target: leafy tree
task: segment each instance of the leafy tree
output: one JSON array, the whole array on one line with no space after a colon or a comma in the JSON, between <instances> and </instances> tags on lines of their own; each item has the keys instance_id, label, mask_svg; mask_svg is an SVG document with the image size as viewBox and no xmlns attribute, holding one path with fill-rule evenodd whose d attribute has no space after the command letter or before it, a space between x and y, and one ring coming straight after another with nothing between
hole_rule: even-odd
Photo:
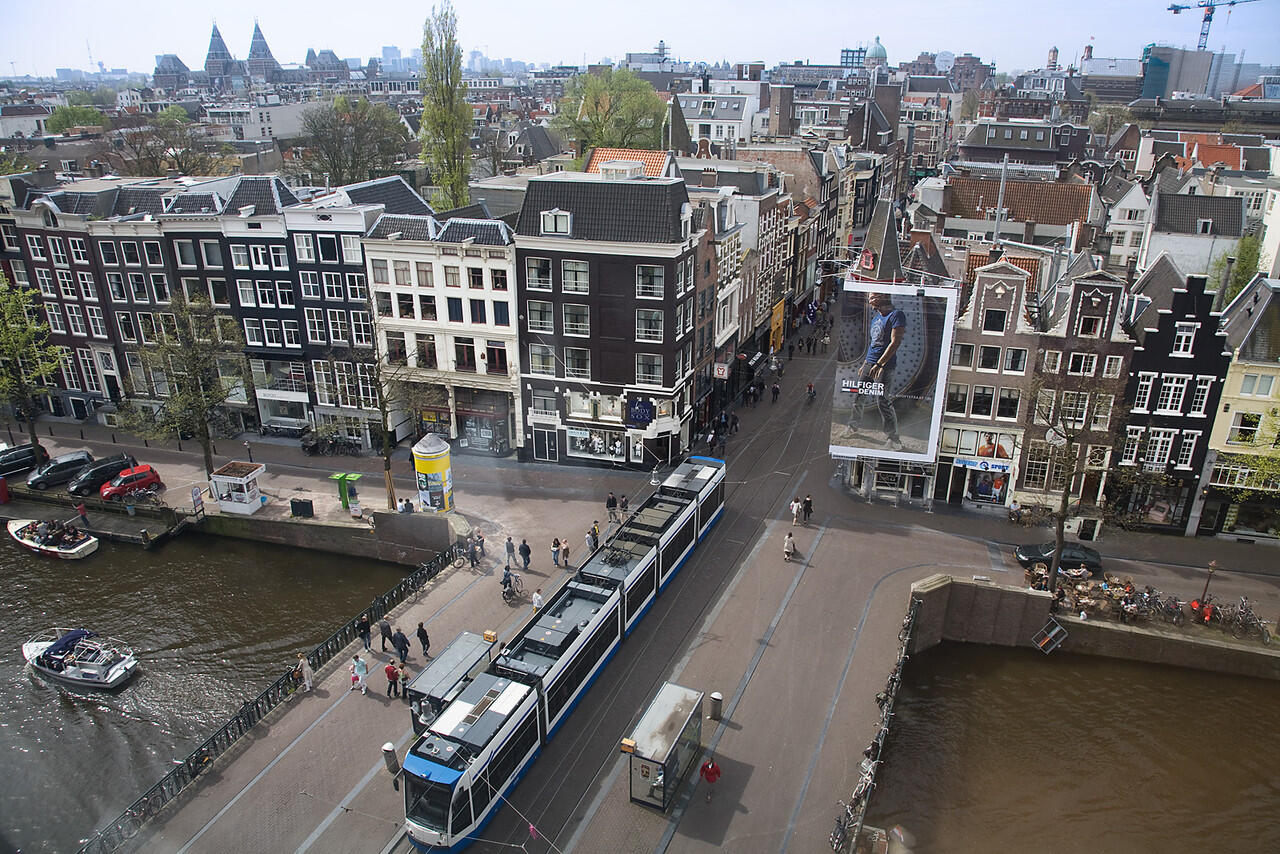
<instances>
[{"instance_id":1,"label":"leafy tree","mask_svg":"<svg viewBox=\"0 0 1280 854\"><path fill-rule=\"evenodd\" d=\"M86 90L76 90L68 93L67 98L68 103L75 106L85 106L114 107L116 103L116 91L108 87L100 86L91 92Z\"/></svg>"},{"instance_id":2,"label":"leafy tree","mask_svg":"<svg viewBox=\"0 0 1280 854\"><path fill-rule=\"evenodd\" d=\"M1219 308L1226 306L1254 277L1265 265L1266 261L1263 257L1261 239L1256 235L1246 235L1240 239L1232 249L1223 252L1215 258L1210 268L1208 276L1209 287L1216 288L1221 287L1229 256L1235 259L1228 281L1218 297L1217 304Z\"/></svg>"},{"instance_id":3,"label":"leafy tree","mask_svg":"<svg viewBox=\"0 0 1280 854\"><path fill-rule=\"evenodd\" d=\"M31 168L31 164L27 160L23 154L13 150L0 151L0 176L13 174L25 171Z\"/></svg>"},{"instance_id":4,"label":"leafy tree","mask_svg":"<svg viewBox=\"0 0 1280 854\"><path fill-rule=\"evenodd\" d=\"M434 203L440 210L465 206L469 202L470 146L473 112L466 100L467 86L462 75L462 50L457 38L456 15L449 0L444 0L441 6L433 8L424 25L422 48L422 68L419 77L423 106L421 133L424 158L438 191Z\"/></svg>"},{"instance_id":5,"label":"leafy tree","mask_svg":"<svg viewBox=\"0 0 1280 854\"><path fill-rule=\"evenodd\" d=\"M1133 120L1132 114L1126 105L1108 104L1091 111L1088 122L1092 132L1109 136L1114 132Z\"/></svg>"},{"instance_id":6,"label":"leafy tree","mask_svg":"<svg viewBox=\"0 0 1280 854\"><path fill-rule=\"evenodd\" d=\"M972 120L976 118L978 113L979 101L978 90L974 89L967 89L962 96L961 111L961 120Z\"/></svg>"},{"instance_id":7,"label":"leafy tree","mask_svg":"<svg viewBox=\"0 0 1280 854\"><path fill-rule=\"evenodd\" d=\"M662 128L668 107L651 85L628 70L607 69L603 73L579 75L570 82L555 119L555 126L565 138L575 140L582 150L597 147L646 149L660 148Z\"/></svg>"},{"instance_id":8,"label":"leafy tree","mask_svg":"<svg viewBox=\"0 0 1280 854\"><path fill-rule=\"evenodd\" d=\"M1270 499L1273 503L1280 494L1280 420L1275 409L1268 409L1260 415L1257 429L1248 451L1219 455L1218 464L1238 466L1240 471L1235 481L1238 485L1225 488L1236 502Z\"/></svg>"},{"instance_id":9,"label":"leafy tree","mask_svg":"<svg viewBox=\"0 0 1280 854\"><path fill-rule=\"evenodd\" d=\"M60 365L62 350L49 341L49 326L40 320L34 290L12 286L0 271L0 382L0 401L25 420L32 444L39 445L35 418L40 409L38 402L47 394L46 387L51 384Z\"/></svg>"},{"instance_id":10,"label":"leafy tree","mask_svg":"<svg viewBox=\"0 0 1280 854\"><path fill-rule=\"evenodd\" d=\"M500 130L482 130L478 140L474 167L477 174L481 177L494 177L502 174L506 148L506 132Z\"/></svg>"},{"instance_id":11,"label":"leafy tree","mask_svg":"<svg viewBox=\"0 0 1280 854\"><path fill-rule=\"evenodd\" d=\"M129 399L122 405L119 418L124 428L147 438L162 439L191 436L201 445L207 475L213 472L212 444L215 437L232 433L226 407L230 401L248 399L245 344L237 323L230 315L217 312L205 296L188 299L179 291L173 292L172 315L158 315L160 325L156 333L159 342L135 351L142 363L141 376L130 375L125 381ZM156 401L156 407L141 404L141 400Z\"/></svg>"},{"instance_id":12,"label":"leafy tree","mask_svg":"<svg viewBox=\"0 0 1280 854\"><path fill-rule=\"evenodd\" d=\"M373 173L390 169L405 155L408 132L399 115L386 105L376 105L363 98L355 100L339 95L331 102L305 110L302 119L302 137L295 152L298 156L290 165L289 171L319 180L326 176L333 186L368 181Z\"/></svg>"},{"instance_id":13,"label":"leafy tree","mask_svg":"<svg viewBox=\"0 0 1280 854\"><path fill-rule=\"evenodd\" d=\"M234 160L234 152L229 146L210 137L204 129L193 123L185 110L177 106L172 106L154 116L134 116L120 119L113 133L124 153L120 166L122 171L139 176L163 175L171 168L183 175L212 175L230 173Z\"/></svg>"},{"instance_id":14,"label":"leafy tree","mask_svg":"<svg viewBox=\"0 0 1280 854\"><path fill-rule=\"evenodd\" d=\"M103 114L92 107L71 105L57 107L46 121L46 130L50 133L60 133L68 128L80 126L95 127L104 127L109 126L109 122Z\"/></svg>"}]
</instances>

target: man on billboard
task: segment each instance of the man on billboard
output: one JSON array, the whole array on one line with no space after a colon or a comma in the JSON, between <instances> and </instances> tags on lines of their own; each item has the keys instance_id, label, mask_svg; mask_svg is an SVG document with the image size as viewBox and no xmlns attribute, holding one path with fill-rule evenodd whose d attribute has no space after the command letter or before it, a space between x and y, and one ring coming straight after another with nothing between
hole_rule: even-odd
<instances>
[{"instance_id":1,"label":"man on billboard","mask_svg":"<svg viewBox=\"0 0 1280 854\"><path fill-rule=\"evenodd\" d=\"M896 365L896 352L901 347L907 324L905 313L894 307L888 294L875 293L868 296L868 304L875 315L871 323L866 354L858 375L861 384L856 399L853 418L849 428L859 431L868 398L875 399L889 447L894 450L904 450L898 431L898 419L891 393L893 369Z\"/></svg>"}]
</instances>

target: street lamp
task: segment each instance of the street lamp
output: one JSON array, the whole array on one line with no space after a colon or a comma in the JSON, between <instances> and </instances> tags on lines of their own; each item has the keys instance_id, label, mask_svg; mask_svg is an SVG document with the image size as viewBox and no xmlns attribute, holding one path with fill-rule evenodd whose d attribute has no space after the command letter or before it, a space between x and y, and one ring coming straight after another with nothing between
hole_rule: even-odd
<instances>
[{"instance_id":1,"label":"street lamp","mask_svg":"<svg viewBox=\"0 0 1280 854\"><path fill-rule=\"evenodd\" d=\"M1200 600L1202 607L1206 599L1210 583L1218 565L1215 559L1208 564L1208 572L1205 585Z\"/></svg>"}]
</instances>

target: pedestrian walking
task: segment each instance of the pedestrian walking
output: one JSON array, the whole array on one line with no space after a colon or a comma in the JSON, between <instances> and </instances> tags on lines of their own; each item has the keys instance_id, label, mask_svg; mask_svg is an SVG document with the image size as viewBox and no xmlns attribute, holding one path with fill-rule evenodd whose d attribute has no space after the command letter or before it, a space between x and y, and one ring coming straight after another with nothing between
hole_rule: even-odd
<instances>
[{"instance_id":1,"label":"pedestrian walking","mask_svg":"<svg viewBox=\"0 0 1280 854\"><path fill-rule=\"evenodd\" d=\"M410 649L410 643L407 637L398 626L394 631L392 642L397 654L401 661L407 661Z\"/></svg>"},{"instance_id":2,"label":"pedestrian walking","mask_svg":"<svg viewBox=\"0 0 1280 854\"><path fill-rule=\"evenodd\" d=\"M295 669L295 676L302 681L304 692L311 692L313 685L314 673L304 653L298 653L298 662Z\"/></svg>"},{"instance_id":3,"label":"pedestrian walking","mask_svg":"<svg viewBox=\"0 0 1280 854\"><path fill-rule=\"evenodd\" d=\"M802 503L797 495L789 505L789 508L792 515L792 526L794 527L799 520L800 515L802 508Z\"/></svg>"},{"instance_id":4,"label":"pedestrian walking","mask_svg":"<svg viewBox=\"0 0 1280 854\"><path fill-rule=\"evenodd\" d=\"M527 571L530 563L531 553L531 549L527 543L527 540L523 539L518 550L521 559L523 563L523 569Z\"/></svg>"},{"instance_id":5,"label":"pedestrian walking","mask_svg":"<svg viewBox=\"0 0 1280 854\"><path fill-rule=\"evenodd\" d=\"M516 550L512 538L508 536L505 543L506 557L506 564L508 569L515 560Z\"/></svg>"},{"instance_id":6,"label":"pedestrian walking","mask_svg":"<svg viewBox=\"0 0 1280 854\"><path fill-rule=\"evenodd\" d=\"M371 651L371 642L372 628L369 616L362 613L356 622L356 627L358 635L362 639L365 651Z\"/></svg>"},{"instance_id":7,"label":"pedestrian walking","mask_svg":"<svg viewBox=\"0 0 1280 854\"><path fill-rule=\"evenodd\" d=\"M709 456L713 454L716 440L716 434L712 431L708 431L706 439L708 447L707 453Z\"/></svg>"},{"instance_id":8,"label":"pedestrian walking","mask_svg":"<svg viewBox=\"0 0 1280 854\"><path fill-rule=\"evenodd\" d=\"M394 663L388 663L383 669L388 681L386 692L388 698L394 696L399 697L399 671Z\"/></svg>"},{"instance_id":9,"label":"pedestrian walking","mask_svg":"<svg viewBox=\"0 0 1280 854\"><path fill-rule=\"evenodd\" d=\"M585 535L584 539L588 555L592 554L596 548L595 538L591 530L588 530Z\"/></svg>"},{"instance_id":10,"label":"pedestrian walking","mask_svg":"<svg viewBox=\"0 0 1280 854\"><path fill-rule=\"evenodd\" d=\"M619 503L619 508L621 516L626 516L629 511L629 502L625 494L621 496Z\"/></svg>"},{"instance_id":11,"label":"pedestrian walking","mask_svg":"<svg viewBox=\"0 0 1280 854\"><path fill-rule=\"evenodd\" d=\"M392 640L392 628L388 619L384 616L378 623L381 639L381 651L385 653L387 650L387 643Z\"/></svg>"},{"instance_id":12,"label":"pedestrian walking","mask_svg":"<svg viewBox=\"0 0 1280 854\"><path fill-rule=\"evenodd\" d=\"M828 352L828 346L830 342L830 338L829 334L824 333L824 334L821 340L821 352L824 353Z\"/></svg>"},{"instance_id":13,"label":"pedestrian walking","mask_svg":"<svg viewBox=\"0 0 1280 854\"><path fill-rule=\"evenodd\" d=\"M553 539L553 542L551 546L551 550L553 562L557 567L560 565L560 559L561 543L558 537Z\"/></svg>"},{"instance_id":14,"label":"pedestrian walking","mask_svg":"<svg viewBox=\"0 0 1280 854\"><path fill-rule=\"evenodd\" d=\"M487 552L485 546L485 539L482 531L477 530L475 534L476 542L479 551L480 557L487 557Z\"/></svg>"},{"instance_id":15,"label":"pedestrian walking","mask_svg":"<svg viewBox=\"0 0 1280 854\"><path fill-rule=\"evenodd\" d=\"M808 351L810 355L814 354L815 347L817 342L816 336L811 336L808 340Z\"/></svg>"},{"instance_id":16,"label":"pedestrian walking","mask_svg":"<svg viewBox=\"0 0 1280 854\"><path fill-rule=\"evenodd\" d=\"M409 676L406 665L403 661L398 666L398 679L400 692L406 703L409 702L408 691Z\"/></svg>"},{"instance_id":17,"label":"pedestrian walking","mask_svg":"<svg viewBox=\"0 0 1280 854\"><path fill-rule=\"evenodd\" d=\"M367 692L367 683L368 665L358 654L353 657L353 663L348 667L352 675L351 691L358 687L363 695Z\"/></svg>"},{"instance_id":18,"label":"pedestrian walking","mask_svg":"<svg viewBox=\"0 0 1280 854\"><path fill-rule=\"evenodd\" d=\"M480 548L478 543L473 536L468 539L468 545L467 550L470 563L470 567L474 569L478 566L480 554Z\"/></svg>"},{"instance_id":19,"label":"pedestrian walking","mask_svg":"<svg viewBox=\"0 0 1280 854\"><path fill-rule=\"evenodd\" d=\"M736 412L731 416L730 423L730 433L735 434L739 432L740 426L740 420Z\"/></svg>"},{"instance_id":20,"label":"pedestrian walking","mask_svg":"<svg viewBox=\"0 0 1280 854\"><path fill-rule=\"evenodd\" d=\"M789 531L788 531L784 540L784 561L790 562L796 552L796 547L793 534Z\"/></svg>"},{"instance_id":21,"label":"pedestrian walking","mask_svg":"<svg viewBox=\"0 0 1280 854\"><path fill-rule=\"evenodd\" d=\"M618 512L618 502L616 497L613 492L609 492L607 496L605 504L609 520L612 522L621 522Z\"/></svg>"},{"instance_id":22,"label":"pedestrian walking","mask_svg":"<svg viewBox=\"0 0 1280 854\"><path fill-rule=\"evenodd\" d=\"M593 535L598 545L600 533L599 525L597 520L593 520L593 523L591 529Z\"/></svg>"},{"instance_id":23,"label":"pedestrian walking","mask_svg":"<svg viewBox=\"0 0 1280 854\"><path fill-rule=\"evenodd\" d=\"M777 401L780 395L780 385L775 382L772 386L772 397L771 404L776 404Z\"/></svg>"},{"instance_id":24,"label":"pedestrian walking","mask_svg":"<svg viewBox=\"0 0 1280 854\"><path fill-rule=\"evenodd\" d=\"M543 598L541 592L541 588L537 588L531 599L534 613L536 613L543 607Z\"/></svg>"},{"instance_id":25,"label":"pedestrian walking","mask_svg":"<svg viewBox=\"0 0 1280 854\"><path fill-rule=\"evenodd\" d=\"M708 803L712 800L712 793L714 785L721 776L721 771L713 756L708 756L707 760L702 764L700 771L700 777L707 783L707 790L706 799Z\"/></svg>"},{"instance_id":26,"label":"pedestrian walking","mask_svg":"<svg viewBox=\"0 0 1280 854\"><path fill-rule=\"evenodd\" d=\"M792 360L794 356L795 347L795 343L788 343L788 361Z\"/></svg>"},{"instance_id":27,"label":"pedestrian walking","mask_svg":"<svg viewBox=\"0 0 1280 854\"><path fill-rule=\"evenodd\" d=\"M570 549L568 538L566 536L561 542L561 562L564 568L567 570L571 568L569 563Z\"/></svg>"},{"instance_id":28,"label":"pedestrian walking","mask_svg":"<svg viewBox=\"0 0 1280 854\"><path fill-rule=\"evenodd\" d=\"M422 621L420 621L417 626L416 635L422 646L423 657L429 657L430 640L429 635Z\"/></svg>"},{"instance_id":29,"label":"pedestrian walking","mask_svg":"<svg viewBox=\"0 0 1280 854\"><path fill-rule=\"evenodd\" d=\"M802 509L803 521L807 526L813 511L813 500L811 494L806 494L806 495L802 502Z\"/></svg>"}]
</instances>

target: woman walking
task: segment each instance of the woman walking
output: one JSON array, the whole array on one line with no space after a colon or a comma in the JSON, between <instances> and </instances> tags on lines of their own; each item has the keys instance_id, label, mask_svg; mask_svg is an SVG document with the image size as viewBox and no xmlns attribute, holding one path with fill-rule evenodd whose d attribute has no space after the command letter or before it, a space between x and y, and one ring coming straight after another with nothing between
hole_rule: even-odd
<instances>
[{"instance_id":1,"label":"woman walking","mask_svg":"<svg viewBox=\"0 0 1280 854\"><path fill-rule=\"evenodd\" d=\"M304 653L298 653L298 663L295 669L296 676L301 679L304 691L308 692L312 691L314 674L309 662Z\"/></svg>"},{"instance_id":2,"label":"woman walking","mask_svg":"<svg viewBox=\"0 0 1280 854\"><path fill-rule=\"evenodd\" d=\"M551 548L553 563L558 567L560 563L561 543L558 537L553 539L553 542Z\"/></svg>"},{"instance_id":3,"label":"woman walking","mask_svg":"<svg viewBox=\"0 0 1280 854\"><path fill-rule=\"evenodd\" d=\"M569 541L567 537L561 540L560 551L561 562L565 569L570 569L569 559L570 551Z\"/></svg>"},{"instance_id":4,"label":"woman walking","mask_svg":"<svg viewBox=\"0 0 1280 854\"><path fill-rule=\"evenodd\" d=\"M791 562L792 559L796 552L796 548L793 534L788 532L784 540L784 561Z\"/></svg>"},{"instance_id":5,"label":"woman walking","mask_svg":"<svg viewBox=\"0 0 1280 854\"><path fill-rule=\"evenodd\" d=\"M352 677L351 691L359 687L362 694L367 694L367 685L366 683L368 671L367 663L357 654L353 658L353 663L349 667Z\"/></svg>"}]
</instances>

